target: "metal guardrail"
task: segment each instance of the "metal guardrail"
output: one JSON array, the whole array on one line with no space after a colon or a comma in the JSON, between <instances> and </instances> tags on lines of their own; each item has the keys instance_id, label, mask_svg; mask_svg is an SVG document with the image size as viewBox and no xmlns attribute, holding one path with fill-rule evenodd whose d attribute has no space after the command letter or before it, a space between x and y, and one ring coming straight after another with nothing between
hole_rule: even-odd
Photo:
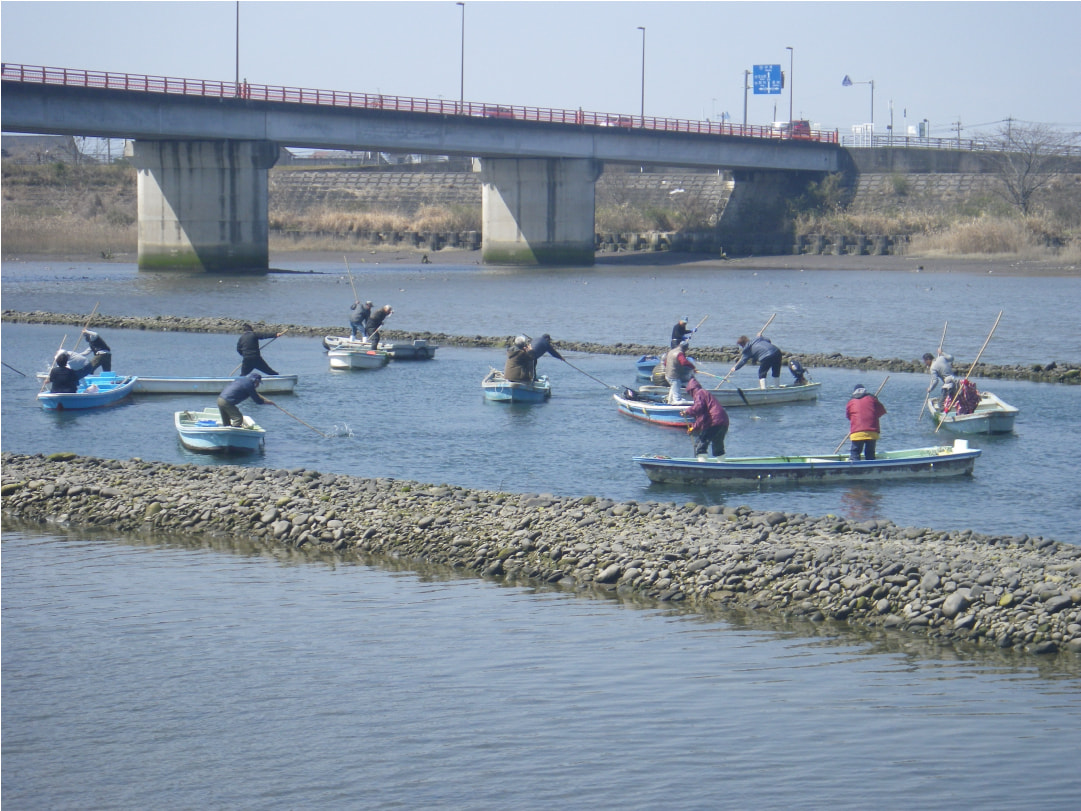
<instances>
[{"instance_id":1,"label":"metal guardrail","mask_svg":"<svg viewBox=\"0 0 1081 811\"><path fill-rule=\"evenodd\" d=\"M745 126L728 123L523 106L491 104L352 92L217 81L22 65L3 63L2 78L7 81L152 93L353 108L464 117L539 122L566 125L608 127L634 130L758 138L773 140L789 140L838 144L837 132L817 130L793 136L769 126Z\"/></svg>"}]
</instances>

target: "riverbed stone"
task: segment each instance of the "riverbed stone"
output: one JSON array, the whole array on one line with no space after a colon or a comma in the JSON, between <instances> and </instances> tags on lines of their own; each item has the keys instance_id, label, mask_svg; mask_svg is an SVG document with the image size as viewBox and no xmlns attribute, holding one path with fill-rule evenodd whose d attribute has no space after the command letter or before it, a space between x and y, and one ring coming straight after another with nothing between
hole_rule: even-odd
<instances>
[{"instance_id":1,"label":"riverbed stone","mask_svg":"<svg viewBox=\"0 0 1081 811\"><path fill-rule=\"evenodd\" d=\"M691 610L719 604L759 611L790 613L816 621L831 620L945 641L1018 648L1039 655L1081 655L1081 548L1045 539L898 527L878 521L848 525L842 519L754 511L744 505L713 508L654 502L618 503L589 496L575 499L546 494L510 494L381 479L367 479L307 470L244 469L63 456L54 458L3 453L0 486L3 514L20 520L111 528L117 532L158 531L264 540L293 548L296 554L353 555L361 551L419 563L426 561L512 582L552 583L569 589L594 588L661 602L677 602Z\"/></svg>"}]
</instances>

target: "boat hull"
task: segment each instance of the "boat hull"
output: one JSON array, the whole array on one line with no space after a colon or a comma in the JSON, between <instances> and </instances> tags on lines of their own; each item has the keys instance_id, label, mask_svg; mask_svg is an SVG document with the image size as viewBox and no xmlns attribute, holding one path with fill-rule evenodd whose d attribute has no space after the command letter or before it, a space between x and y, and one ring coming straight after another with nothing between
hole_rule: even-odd
<instances>
[{"instance_id":1,"label":"boat hull","mask_svg":"<svg viewBox=\"0 0 1081 811\"><path fill-rule=\"evenodd\" d=\"M979 403L973 413L964 415L953 412L943 416L940 401L934 398L928 401L932 421L941 427L960 434L1003 434L1013 432L1015 419L1020 410L1006 403L990 392L981 392Z\"/></svg>"},{"instance_id":2,"label":"boat hull","mask_svg":"<svg viewBox=\"0 0 1081 811\"><path fill-rule=\"evenodd\" d=\"M783 385L764 389L756 388L739 388L707 389L724 408L765 406L817 400L822 384L818 382L810 382L803 385ZM666 399L669 389L663 386L641 386L638 391L639 397L660 404Z\"/></svg>"},{"instance_id":3,"label":"boat hull","mask_svg":"<svg viewBox=\"0 0 1081 811\"><path fill-rule=\"evenodd\" d=\"M692 418L683 416L680 412L690 406L690 402L680 405L671 405L643 400L631 400L614 393L613 398L620 413L638 420L667 427L685 427L691 424Z\"/></svg>"},{"instance_id":4,"label":"boat hull","mask_svg":"<svg viewBox=\"0 0 1081 811\"><path fill-rule=\"evenodd\" d=\"M391 359L398 360L422 360L434 358L438 346L430 343L425 339L415 339L409 342L379 343L379 350L386 352ZM327 350L342 349L371 349L370 342L351 339L343 336L324 336L323 345Z\"/></svg>"},{"instance_id":5,"label":"boat hull","mask_svg":"<svg viewBox=\"0 0 1081 811\"><path fill-rule=\"evenodd\" d=\"M386 365L389 360L389 355L381 350L342 348L327 351L331 369L376 369Z\"/></svg>"},{"instance_id":6,"label":"boat hull","mask_svg":"<svg viewBox=\"0 0 1081 811\"><path fill-rule=\"evenodd\" d=\"M121 402L132 394L137 380L134 376L118 376L112 373L103 373L96 375L89 375L80 382L79 390L74 393L60 393L42 392L38 394L38 401L45 410L78 410L105 407Z\"/></svg>"},{"instance_id":7,"label":"boat hull","mask_svg":"<svg viewBox=\"0 0 1081 811\"><path fill-rule=\"evenodd\" d=\"M788 484L806 482L855 481L883 481L905 479L937 478L970 475L981 450L967 448L967 442L959 440L951 446L880 452L875 460L851 462L843 453L818 456L756 457L725 459L674 458L663 456L640 456L634 457L651 481L660 483L700 485L718 484L734 486L743 485Z\"/></svg>"},{"instance_id":8,"label":"boat hull","mask_svg":"<svg viewBox=\"0 0 1081 811\"><path fill-rule=\"evenodd\" d=\"M244 415L244 426L239 428L222 425L219 411L215 409L205 409L201 411L179 411L174 413L174 423L181 444L189 450L202 453L214 453L221 454L255 452L264 449L266 430L255 424L250 416Z\"/></svg>"},{"instance_id":9,"label":"boat hull","mask_svg":"<svg viewBox=\"0 0 1081 811\"><path fill-rule=\"evenodd\" d=\"M230 377L152 377L136 376L133 394L218 394L236 378ZM298 375L279 375L275 376L263 375L259 388L261 394L270 394L293 393L298 379ZM39 374L39 379L44 379L45 375Z\"/></svg>"},{"instance_id":10,"label":"boat hull","mask_svg":"<svg viewBox=\"0 0 1081 811\"><path fill-rule=\"evenodd\" d=\"M638 378L649 380L651 378L657 365L661 363L660 357L653 355L642 355L636 362L636 374Z\"/></svg>"},{"instance_id":11,"label":"boat hull","mask_svg":"<svg viewBox=\"0 0 1081 811\"><path fill-rule=\"evenodd\" d=\"M507 381L499 371L493 370L482 381L482 388L485 399L496 402L527 403L540 403L550 398L551 394L550 382L546 375L530 383Z\"/></svg>"}]
</instances>

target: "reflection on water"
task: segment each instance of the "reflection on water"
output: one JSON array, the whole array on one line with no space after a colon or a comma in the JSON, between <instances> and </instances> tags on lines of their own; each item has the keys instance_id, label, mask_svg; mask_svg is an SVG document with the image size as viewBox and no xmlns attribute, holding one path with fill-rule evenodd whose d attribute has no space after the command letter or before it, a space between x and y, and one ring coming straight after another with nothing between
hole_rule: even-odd
<instances>
[{"instance_id":1,"label":"reflection on water","mask_svg":"<svg viewBox=\"0 0 1081 811\"><path fill-rule=\"evenodd\" d=\"M858 486L844 488L840 495L840 500L842 507L842 515L851 521L862 522L870 521L882 517L879 509L883 498L880 493Z\"/></svg>"}]
</instances>

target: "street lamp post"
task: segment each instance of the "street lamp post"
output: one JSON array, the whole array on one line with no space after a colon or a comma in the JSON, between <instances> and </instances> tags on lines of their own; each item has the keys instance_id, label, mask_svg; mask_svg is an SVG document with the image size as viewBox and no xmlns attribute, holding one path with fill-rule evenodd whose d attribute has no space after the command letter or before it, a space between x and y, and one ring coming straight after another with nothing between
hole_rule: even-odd
<instances>
[{"instance_id":1,"label":"street lamp post","mask_svg":"<svg viewBox=\"0 0 1081 811\"><path fill-rule=\"evenodd\" d=\"M458 2L456 3L461 9L461 35L460 58L460 90L459 115L464 111L464 54L465 32L465 2Z\"/></svg>"},{"instance_id":2,"label":"street lamp post","mask_svg":"<svg viewBox=\"0 0 1081 811\"><path fill-rule=\"evenodd\" d=\"M793 74L794 48L790 46L786 46L786 50L790 52L790 67L788 80L790 101L789 124L788 132L790 137L792 136L793 120L793 98L794 78Z\"/></svg>"},{"instance_id":3,"label":"street lamp post","mask_svg":"<svg viewBox=\"0 0 1081 811\"><path fill-rule=\"evenodd\" d=\"M870 88L870 121L872 133L873 136L874 124L874 80L853 82L848 75L844 76L842 83L843 86L847 87L859 84L869 84Z\"/></svg>"},{"instance_id":4,"label":"street lamp post","mask_svg":"<svg viewBox=\"0 0 1081 811\"><path fill-rule=\"evenodd\" d=\"M235 30L235 81L236 91L239 95L240 78L239 63L239 20L240 2L237 0L235 6L236 21Z\"/></svg>"},{"instance_id":5,"label":"street lamp post","mask_svg":"<svg viewBox=\"0 0 1081 811\"><path fill-rule=\"evenodd\" d=\"M642 26L637 26L638 30L642 31L642 47L641 70L641 106L640 111L641 125L644 129L644 106L645 84L645 55L646 29Z\"/></svg>"}]
</instances>

